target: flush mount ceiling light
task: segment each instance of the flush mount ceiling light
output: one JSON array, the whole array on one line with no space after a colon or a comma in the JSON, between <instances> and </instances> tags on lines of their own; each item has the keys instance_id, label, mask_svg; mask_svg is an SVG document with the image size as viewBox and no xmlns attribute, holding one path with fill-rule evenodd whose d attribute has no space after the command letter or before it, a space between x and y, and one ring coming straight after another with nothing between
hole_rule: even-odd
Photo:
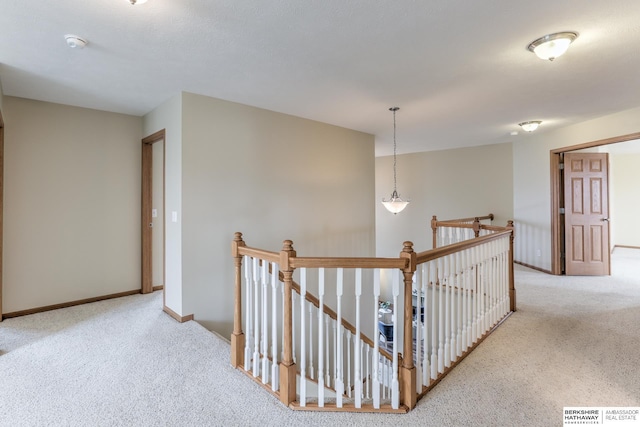
<instances>
[{"instance_id":1,"label":"flush mount ceiling light","mask_svg":"<svg viewBox=\"0 0 640 427\"><path fill-rule=\"evenodd\" d=\"M523 130L527 131L528 132L532 132L536 130L542 122L540 121L529 121L525 122L519 123L519 126L521 126Z\"/></svg>"},{"instance_id":2,"label":"flush mount ceiling light","mask_svg":"<svg viewBox=\"0 0 640 427\"><path fill-rule=\"evenodd\" d=\"M530 51L536 54L540 59L552 61L566 52L570 44L578 37L578 33L574 32L560 32L546 35L530 43L527 48Z\"/></svg>"},{"instance_id":3,"label":"flush mount ceiling light","mask_svg":"<svg viewBox=\"0 0 640 427\"><path fill-rule=\"evenodd\" d=\"M69 47L76 49L75 48L81 49L85 47L87 43L88 42L84 39L78 36L70 34L68 34L64 36L67 44Z\"/></svg>"},{"instance_id":4,"label":"flush mount ceiling light","mask_svg":"<svg viewBox=\"0 0 640 427\"><path fill-rule=\"evenodd\" d=\"M132 5L136 5L143 4L147 2L147 0L125 0L127 1Z\"/></svg>"},{"instance_id":5,"label":"flush mount ceiling light","mask_svg":"<svg viewBox=\"0 0 640 427\"><path fill-rule=\"evenodd\" d=\"M393 122L394 126L393 137L393 167L394 189L391 196L390 200L383 200L382 202L385 208L391 213L396 214L402 211L409 204L409 200L405 201L400 198L397 192L396 179L396 113L399 109L399 107L392 107L388 109L393 112Z\"/></svg>"}]
</instances>

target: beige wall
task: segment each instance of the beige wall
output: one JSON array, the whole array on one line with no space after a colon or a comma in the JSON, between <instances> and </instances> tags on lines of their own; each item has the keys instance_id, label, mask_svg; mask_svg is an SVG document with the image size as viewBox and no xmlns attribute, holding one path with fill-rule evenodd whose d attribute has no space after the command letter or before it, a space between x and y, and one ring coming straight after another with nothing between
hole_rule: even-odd
<instances>
[{"instance_id":1,"label":"beige wall","mask_svg":"<svg viewBox=\"0 0 640 427\"><path fill-rule=\"evenodd\" d=\"M299 255L372 256L375 250L374 195L375 158L373 136L366 134L274 112L197 95L184 93L183 100L182 202L183 206L183 287L185 312L194 313L196 320L228 337L232 328L234 270L229 248L235 231L243 232L247 245L278 251L282 248L282 240L291 239Z\"/></svg>"},{"instance_id":2,"label":"beige wall","mask_svg":"<svg viewBox=\"0 0 640 427\"><path fill-rule=\"evenodd\" d=\"M182 281L182 176L182 95L177 95L163 103L143 118L143 137L148 136L160 130L165 129L165 210L164 214L165 228L165 280L164 289L166 306L181 316L189 314L183 312ZM176 212L178 222L172 222L172 212Z\"/></svg>"},{"instance_id":3,"label":"beige wall","mask_svg":"<svg viewBox=\"0 0 640 427\"><path fill-rule=\"evenodd\" d=\"M626 153L624 154L610 154L610 191L611 213L611 245L616 245L640 247L640 226L638 214L640 210L640 153Z\"/></svg>"},{"instance_id":4,"label":"beige wall","mask_svg":"<svg viewBox=\"0 0 640 427\"><path fill-rule=\"evenodd\" d=\"M640 131L640 107L551 131L524 135L513 144L514 198L514 211L516 231L515 252L516 260L547 270L551 269L550 194L550 150L637 132Z\"/></svg>"},{"instance_id":5,"label":"beige wall","mask_svg":"<svg viewBox=\"0 0 640 427\"><path fill-rule=\"evenodd\" d=\"M3 309L6 313L126 291L140 289L140 139L141 119L137 117L5 96L3 106L5 125L4 272Z\"/></svg>"},{"instance_id":6,"label":"beige wall","mask_svg":"<svg viewBox=\"0 0 640 427\"><path fill-rule=\"evenodd\" d=\"M511 144L498 144L487 146L417 153L397 156L397 177L400 196L410 198L411 202L404 211L396 215L389 213L380 202L383 198L388 199L393 189L393 156L376 158L376 251L378 256L398 256L404 240L413 241L415 251L429 250L432 246L430 220L434 214L440 219L449 219L494 213L495 217L494 224L503 225L513 216L512 157Z\"/></svg>"}]
</instances>

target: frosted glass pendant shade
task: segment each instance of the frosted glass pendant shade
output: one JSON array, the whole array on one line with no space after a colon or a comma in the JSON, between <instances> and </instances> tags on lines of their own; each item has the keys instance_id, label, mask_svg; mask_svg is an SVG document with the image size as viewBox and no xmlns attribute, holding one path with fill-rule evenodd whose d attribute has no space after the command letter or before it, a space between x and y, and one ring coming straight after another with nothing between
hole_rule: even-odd
<instances>
[{"instance_id":1,"label":"frosted glass pendant shade","mask_svg":"<svg viewBox=\"0 0 640 427\"><path fill-rule=\"evenodd\" d=\"M552 61L556 58L564 54L568 49L570 44L577 38L578 34L574 32L561 32L559 33L550 34L536 40L529 44L528 49L536 54L540 59Z\"/></svg>"}]
</instances>

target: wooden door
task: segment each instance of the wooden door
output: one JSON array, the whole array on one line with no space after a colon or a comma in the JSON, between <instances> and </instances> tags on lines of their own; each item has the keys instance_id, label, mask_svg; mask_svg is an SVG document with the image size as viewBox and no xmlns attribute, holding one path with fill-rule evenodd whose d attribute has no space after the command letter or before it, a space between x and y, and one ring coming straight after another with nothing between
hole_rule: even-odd
<instances>
[{"instance_id":1,"label":"wooden door","mask_svg":"<svg viewBox=\"0 0 640 427\"><path fill-rule=\"evenodd\" d=\"M608 181L608 155L604 153L565 153L564 158L565 243L565 275L610 275Z\"/></svg>"}]
</instances>

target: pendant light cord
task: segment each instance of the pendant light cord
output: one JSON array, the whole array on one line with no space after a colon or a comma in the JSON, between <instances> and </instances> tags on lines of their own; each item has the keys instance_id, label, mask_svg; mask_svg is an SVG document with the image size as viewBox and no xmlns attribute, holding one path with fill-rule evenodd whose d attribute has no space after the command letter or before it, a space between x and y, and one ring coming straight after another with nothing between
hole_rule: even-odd
<instances>
[{"instance_id":1,"label":"pendant light cord","mask_svg":"<svg viewBox=\"0 0 640 427\"><path fill-rule=\"evenodd\" d=\"M394 185L394 189L392 197L398 197L397 192L397 187L396 166L397 162L396 157L396 111L399 110L399 107L391 107L390 109L393 113L393 169Z\"/></svg>"}]
</instances>

